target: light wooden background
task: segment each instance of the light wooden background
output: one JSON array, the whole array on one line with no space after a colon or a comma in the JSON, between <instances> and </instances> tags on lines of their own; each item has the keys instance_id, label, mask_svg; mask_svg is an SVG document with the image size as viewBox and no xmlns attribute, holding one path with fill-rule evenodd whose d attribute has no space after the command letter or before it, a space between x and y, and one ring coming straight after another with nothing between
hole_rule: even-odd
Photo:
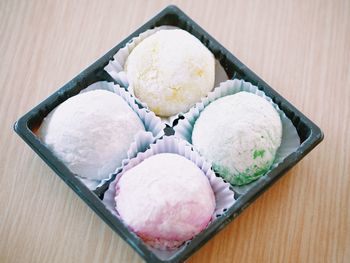
<instances>
[{"instance_id":1,"label":"light wooden background","mask_svg":"<svg viewBox=\"0 0 350 263\"><path fill-rule=\"evenodd\" d=\"M321 1L317 0L269 1L216 1L173 1L280 93L320 126L326 135L323 143L304 159L234 221L187 261L196 262L350 262L350 65L350 0ZM12 130L13 123L18 118L80 72L170 2L168 1L73 1L65 0L49 1L45 0L31 1L0 0L0 225L0 262L142 262L141 258L124 242L48 168Z\"/></svg>"}]
</instances>

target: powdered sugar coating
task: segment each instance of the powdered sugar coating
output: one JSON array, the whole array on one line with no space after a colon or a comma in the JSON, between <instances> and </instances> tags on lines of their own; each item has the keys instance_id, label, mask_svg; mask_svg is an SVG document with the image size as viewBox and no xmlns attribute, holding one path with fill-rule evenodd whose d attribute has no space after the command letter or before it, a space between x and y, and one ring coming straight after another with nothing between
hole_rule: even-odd
<instances>
[{"instance_id":1,"label":"powdered sugar coating","mask_svg":"<svg viewBox=\"0 0 350 263\"><path fill-rule=\"evenodd\" d=\"M186 111L208 93L214 87L215 71L215 60L213 54L196 38L184 30L178 29L161 30L148 37L135 47L127 59L125 67L128 80L133 89L135 96L147 104L147 106L159 116L167 117Z\"/></svg>"},{"instance_id":2,"label":"powdered sugar coating","mask_svg":"<svg viewBox=\"0 0 350 263\"><path fill-rule=\"evenodd\" d=\"M54 109L44 120L39 130L39 136L42 140L53 152L73 173L86 178L100 180L105 178L116 169L127 156L127 152L137 133L145 130L144 125L137 115L120 96L111 92L103 90L94 90L74 96L65 101Z\"/></svg>"},{"instance_id":3,"label":"powdered sugar coating","mask_svg":"<svg viewBox=\"0 0 350 263\"><path fill-rule=\"evenodd\" d=\"M203 111L197 120L194 126L192 136L192 142L196 149L209 161L213 164L213 168L228 181L234 185L240 185L248 183L263 175L269 168L273 162L277 150L281 143L282 133L282 124L278 114L271 104L261 97L251 93L245 92L239 92L239 93L221 98L208 105Z\"/></svg>"},{"instance_id":4,"label":"powdered sugar coating","mask_svg":"<svg viewBox=\"0 0 350 263\"><path fill-rule=\"evenodd\" d=\"M146 159L138 165L127 171L121 176L116 186L116 209L124 222L147 243L152 246L163 249L166 248L171 249L179 246L185 241L190 239L204 229L210 221L215 209L215 199L214 194L208 179L202 171L194 163L182 156L170 153L160 153L152 156Z\"/></svg>"}]
</instances>

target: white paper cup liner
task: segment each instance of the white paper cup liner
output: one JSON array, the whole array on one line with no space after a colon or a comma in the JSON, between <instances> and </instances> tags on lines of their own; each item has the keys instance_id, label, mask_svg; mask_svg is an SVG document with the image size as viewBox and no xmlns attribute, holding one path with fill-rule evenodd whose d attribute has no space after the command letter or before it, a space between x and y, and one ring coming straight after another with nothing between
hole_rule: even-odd
<instances>
[{"instance_id":1,"label":"white paper cup liner","mask_svg":"<svg viewBox=\"0 0 350 263\"><path fill-rule=\"evenodd\" d=\"M255 86L248 82L242 80L234 79L221 83L219 87L215 88L212 92L209 93L207 97L190 109L190 111L183 115L184 119L180 120L174 128L175 132L175 136L183 139L192 144L192 133L194 125L199 116L206 106L207 106L212 102L222 97L234 94L243 91L253 93L267 100L278 112L282 123L282 137L281 144L276 153L275 159L270 169L271 170L276 167L289 155L297 150L300 145L300 139L296 129L291 121L282 110L279 109L278 105L274 103L270 97L266 96L264 92L260 90ZM234 191L239 194L243 194L257 184L266 179L266 177L262 176L257 180L242 186L233 186Z\"/></svg>"},{"instance_id":2,"label":"white paper cup liner","mask_svg":"<svg viewBox=\"0 0 350 263\"><path fill-rule=\"evenodd\" d=\"M115 208L116 206L115 200L116 190L116 184L121 176L127 171L131 169L146 159L154 155L162 153L173 153L183 156L197 165L204 173L207 177L215 195L216 207L210 224L223 214L235 203L234 192L230 190L230 184L224 182L222 178L216 176L212 170L210 164L205 161L197 152L193 151L191 146L185 141L172 136L166 136L152 144L148 150L142 153L140 153L134 158L129 161L116 176L116 177L110 184L108 189L104 195L103 202L106 207L112 214L120 219L120 218ZM187 244L192 241L187 241L184 245L174 250L169 251L160 249L153 248L147 245L149 249L157 255L162 260L168 259L183 250Z\"/></svg>"},{"instance_id":3,"label":"white paper cup liner","mask_svg":"<svg viewBox=\"0 0 350 263\"><path fill-rule=\"evenodd\" d=\"M164 30L179 29L178 27L172 26L160 26L146 31L142 33L138 36L131 39L126 45L126 46L118 50L117 52L113 57L113 58L104 69L113 79L123 86L127 88L130 93L135 97L132 85L129 85L126 72L124 70L124 66L129 55L134 48L141 42L146 38L152 35L160 30ZM217 86L222 82L228 79L226 72L217 59L215 61L215 82L213 88ZM170 126L172 126L173 121L183 114L182 112L175 115L168 117L161 117L162 121ZM143 107L148 108L147 104L143 102L136 98L137 102L141 104Z\"/></svg>"},{"instance_id":4,"label":"white paper cup liner","mask_svg":"<svg viewBox=\"0 0 350 263\"><path fill-rule=\"evenodd\" d=\"M123 160L121 165L116 168L116 170L103 180L95 180L84 178L78 175L77 178L81 180L90 190L94 190L104 184L104 182L110 180L112 175L119 171L122 166L126 164L128 160L136 156L138 152L144 151L158 138L162 137L164 134L164 130L165 126L157 116L152 112L144 108L140 109L136 103L134 98L124 89L119 86L112 83L104 81L100 81L92 84L86 88L81 91L80 93L88 92L94 90L106 90L114 93L118 95L127 102L131 109L136 113L143 123L146 131L141 131L137 133L133 142L130 146L127 152L127 157Z\"/></svg>"}]
</instances>

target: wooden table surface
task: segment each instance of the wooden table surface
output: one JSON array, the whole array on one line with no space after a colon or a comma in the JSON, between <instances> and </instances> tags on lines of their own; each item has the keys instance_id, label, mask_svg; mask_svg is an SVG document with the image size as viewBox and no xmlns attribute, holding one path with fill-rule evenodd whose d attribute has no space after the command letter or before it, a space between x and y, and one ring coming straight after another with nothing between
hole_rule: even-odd
<instances>
[{"instance_id":1,"label":"wooden table surface","mask_svg":"<svg viewBox=\"0 0 350 263\"><path fill-rule=\"evenodd\" d=\"M187 262L350 262L350 64L350 0L321 1L317 0L277 1L173 1L183 10L281 94L322 128L326 137L322 143L253 204L240 216L191 257ZM142 262L141 258L90 209L14 132L12 128L14 121L67 82L155 14L167 5L170 1L71 1L67 0L53 1L42 0L34 1L0 0L0 121L2 129L0 136L0 262Z\"/></svg>"}]
</instances>

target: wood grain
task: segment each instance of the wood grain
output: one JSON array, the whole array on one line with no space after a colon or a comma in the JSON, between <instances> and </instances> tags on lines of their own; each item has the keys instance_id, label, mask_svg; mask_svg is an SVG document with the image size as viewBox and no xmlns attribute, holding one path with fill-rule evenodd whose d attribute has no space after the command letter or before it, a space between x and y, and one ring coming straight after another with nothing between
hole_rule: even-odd
<instances>
[{"instance_id":1,"label":"wood grain","mask_svg":"<svg viewBox=\"0 0 350 263\"><path fill-rule=\"evenodd\" d=\"M280 93L319 125L325 133L324 142L287 174L234 221L187 261L193 262L350 262L350 84L350 0L245 1L236 0L232 1L173 1L218 40ZM44 99L90 64L165 6L170 1L67 1L34 1L0 0L0 121L2 128L0 135L0 262L142 262L140 257L75 195L11 129L16 119Z\"/></svg>"}]
</instances>

